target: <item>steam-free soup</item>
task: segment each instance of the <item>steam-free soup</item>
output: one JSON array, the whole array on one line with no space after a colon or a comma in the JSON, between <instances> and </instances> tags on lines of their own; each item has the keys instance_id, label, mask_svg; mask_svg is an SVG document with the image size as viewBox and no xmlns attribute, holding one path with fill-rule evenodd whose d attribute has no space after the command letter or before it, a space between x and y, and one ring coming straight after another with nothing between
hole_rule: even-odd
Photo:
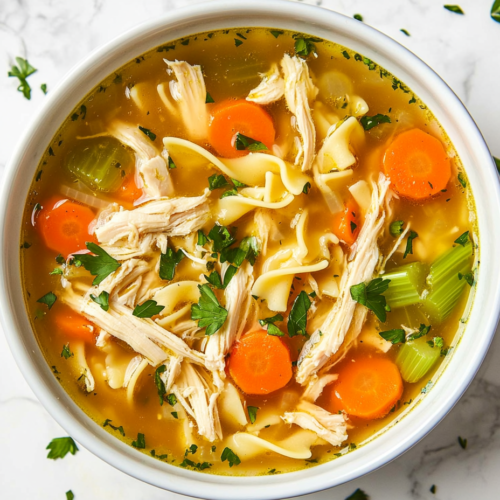
<instances>
[{"instance_id":1,"label":"steam-free soup","mask_svg":"<svg viewBox=\"0 0 500 500\"><path fill-rule=\"evenodd\" d=\"M303 34L270 29L239 29L204 33L168 43L138 57L109 76L78 105L54 137L38 167L26 205L20 250L27 311L49 367L71 397L95 422L136 449L167 463L198 471L235 475L275 474L310 467L351 452L407 412L428 392L458 339L477 270L478 241L467 178L450 141L423 102L407 86L371 60L344 47Z\"/></svg>"}]
</instances>

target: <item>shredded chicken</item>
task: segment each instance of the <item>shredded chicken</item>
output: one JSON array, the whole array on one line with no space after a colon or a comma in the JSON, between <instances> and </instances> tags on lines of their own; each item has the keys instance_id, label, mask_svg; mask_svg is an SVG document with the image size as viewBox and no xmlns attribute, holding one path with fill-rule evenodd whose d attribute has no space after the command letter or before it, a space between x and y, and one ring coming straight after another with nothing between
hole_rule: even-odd
<instances>
[{"instance_id":1,"label":"shredded chicken","mask_svg":"<svg viewBox=\"0 0 500 500\"><path fill-rule=\"evenodd\" d=\"M281 75L277 64L273 64L268 72L260 75L262 79L261 83L256 88L251 91L246 99L253 102L263 105L271 103L281 99L284 95L285 87L285 83Z\"/></svg>"},{"instance_id":2,"label":"shredded chicken","mask_svg":"<svg viewBox=\"0 0 500 500\"><path fill-rule=\"evenodd\" d=\"M301 137L301 150L295 161L297 165L302 158L302 171L307 171L311 168L314 158L314 154L316 139L316 133L311 113L310 104L317 96L318 90L313 83L309 74L309 70L306 62L297 56L291 57L286 53L281 62L285 83L285 90L284 92L287 105L291 113L295 115L297 128Z\"/></svg>"},{"instance_id":3,"label":"shredded chicken","mask_svg":"<svg viewBox=\"0 0 500 500\"><path fill-rule=\"evenodd\" d=\"M371 280L379 259L379 252L377 241L384 226L385 217L384 200L390 182L381 173L378 186L373 182L372 202L357 240L351 251L348 264L342 278L340 295L324 322L305 344L299 358L296 380L303 385L309 382L316 373L327 364L331 356L337 352L343 343L352 321L357 304L350 295L351 286Z\"/></svg>"}]
</instances>

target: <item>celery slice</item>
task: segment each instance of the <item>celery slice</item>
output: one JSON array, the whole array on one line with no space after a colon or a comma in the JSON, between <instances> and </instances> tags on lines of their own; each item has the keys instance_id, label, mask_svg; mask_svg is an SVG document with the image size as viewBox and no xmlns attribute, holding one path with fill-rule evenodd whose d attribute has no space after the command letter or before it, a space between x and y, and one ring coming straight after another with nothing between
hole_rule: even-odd
<instances>
[{"instance_id":1,"label":"celery slice","mask_svg":"<svg viewBox=\"0 0 500 500\"><path fill-rule=\"evenodd\" d=\"M82 140L71 152L67 158L67 168L76 178L95 191L106 192L112 192L117 190L123 182L123 178L132 170L133 162L133 157L129 151L116 139L109 137L100 137Z\"/></svg>"},{"instance_id":2,"label":"celery slice","mask_svg":"<svg viewBox=\"0 0 500 500\"><path fill-rule=\"evenodd\" d=\"M425 288L426 280L429 270L429 266L419 262L414 262L394 269L383 276L386 279L392 280L385 294L386 300L391 308L397 308L412 305L420 302L420 298Z\"/></svg>"},{"instance_id":3,"label":"celery slice","mask_svg":"<svg viewBox=\"0 0 500 500\"><path fill-rule=\"evenodd\" d=\"M413 383L419 381L432 367L439 358L441 351L439 347L432 347L427 344L426 337L423 337L416 340L407 342L400 349L396 361L398 367L404 380L409 383Z\"/></svg>"},{"instance_id":4,"label":"celery slice","mask_svg":"<svg viewBox=\"0 0 500 500\"><path fill-rule=\"evenodd\" d=\"M470 241L463 246L459 245L449 250L442 255L431 265L430 272L427 278L427 282L430 288L430 292L426 295L422 301L424 311L434 323L439 323L448 317L458 302L467 283L465 279L459 280L459 273L464 274L470 273L472 266L472 245Z\"/></svg>"}]
</instances>

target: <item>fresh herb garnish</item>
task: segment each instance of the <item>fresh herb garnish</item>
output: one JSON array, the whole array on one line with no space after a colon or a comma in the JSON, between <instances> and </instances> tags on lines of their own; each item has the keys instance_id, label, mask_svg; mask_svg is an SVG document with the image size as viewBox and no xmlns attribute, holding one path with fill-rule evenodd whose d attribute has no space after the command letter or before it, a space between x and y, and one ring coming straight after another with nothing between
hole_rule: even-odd
<instances>
[{"instance_id":1,"label":"fresh herb garnish","mask_svg":"<svg viewBox=\"0 0 500 500\"><path fill-rule=\"evenodd\" d=\"M352 220L350 223L351 234L352 233L353 235L355 231L357 227L357 226Z\"/></svg>"},{"instance_id":2,"label":"fresh herb garnish","mask_svg":"<svg viewBox=\"0 0 500 500\"><path fill-rule=\"evenodd\" d=\"M197 245L202 246L204 246L209 241L207 237L204 233L203 230L199 229L197 233L198 235Z\"/></svg>"},{"instance_id":3,"label":"fresh herb garnish","mask_svg":"<svg viewBox=\"0 0 500 500\"><path fill-rule=\"evenodd\" d=\"M176 419L178 419L178 412L171 412L171 415Z\"/></svg>"},{"instance_id":4,"label":"fresh herb garnish","mask_svg":"<svg viewBox=\"0 0 500 500\"><path fill-rule=\"evenodd\" d=\"M433 494L435 494L437 490L436 485L433 485L431 486L429 491Z\"/></svg>"},{"instance_id":5,"label":"fresh herb garnish","mask_svg":"<svg viewBox=\"0 0 500 500\"><path fill-rule=\"evenodd\" d=\"M51 291L46 294L37 300L37 303L42 303L47 305L49 310L50 310L56 301L57 300L57 296Z\"/></svg>"},{"instance_id":6,"label":"fresh herb garnish","mask_svg":"<svg viewBox=\"0 0 500 500\"><path fill-rule=\"evenodd\" d=\"M258 407L252 406L248 406L247 409L249 417L251 424L254 424L255 422L257 417L257 413L260 408Z\"/></svg>"},{"instance_id":7,"label":"fresh herb garnish","mask_svg":"<svg viewBox=\"0 0 500 500\"><path fill-rule=\"evenodd\" d=\"M48 84L44 83L42 84L41 84L40 88L45 95L46 95L48 90L47 89L47 85Z\"/></svg>"},{"instance_id":8,"label":"fresh herb garnish","mask_svg":"<svg viewBox=\"0 0 500 500\"><path fill-rule=\"evenodd\" d=\"M230 448L226 447L223 451L221 455L221 458L222 462L226 461L227 459L230 468L234 465L238 465L242 462L239 458Z\"/></svg>"},{"instance_id":9,"label":"fresh herb garnish","mask_svg":"<svg viewBox=\"0 0 500 500\"><path fill-rule=\"evenodd\" d=\"M383 123L391 123L391 120L389 116L381 114L377 114L373 116L364 116L359 120L365 131L367 131Z\"/></svg>"},{"instance_id":10,"label":"fresh herb garnish","mask_svg":"<svg viewBox=\"0 0 500 500\"><path fill-rule=\"evenodd\" d=\"M150 130L140 126L138 127L151 141L155 141L156 137L156 134L155 134L151 131Z\"/></svg>"},{"instance_id":11,"label":"fresh herb garnish","mask_svg":"<svg viewBox=\"0 0 500 500\"><path fill-rule=\"evenodd\" d=\"M243 44L243 41L239 39L234 38L236 39L234 39L235 45L236 47L241 46L239 45Z\"/></svg>"},{"instance_id":12,"label":"fresh herb garnish","mask_svg":"<svg viewBox=\"0 0 500 500\"><path fill-rule=\"evenodd\" d=\"M444 341L442 337L434 337L432 340L428 341L427 342L428 345L433 348L435 347L440 348L440 349L444 347Z\"/></svg>"},{"instance_id":13,"label":"fresh herb garnish","mask_svg":"<svg viewBox=\"0 0 500 500\"><path fill-rule=\"evenodd\" d=\"M177 399L175 395L175 394L172 393L167 396L167 400L170 406L174 407L177 403Z\"/></svg>"},{"instance_id":14,"label":"fresh herb garnish","mask_svg":"<svg viewBox=\"0 0 500 500\"><path fill-rule=\"evenodd\" d=\"M61 353L61 357L68 359L74 355L71 351L69 347L69 343L68 343L64 345Z\"/></svg>"},{"instance_id":15,"label":"fresh herb garnish","mask_svg":"<svg viewBox=\"0 0 500 500\"><path fill-rule=\"evenodd\" d=\"M361 14L354 14L353 17L355 19L362 22L363 20L363 18Z\"/></svg>"},{"instance_id":16,"label":"fresh herb garnish","mask_svg":"<svg viewBox=\"0 0 500 500\"><path fill-rule=\"evenodd\" d=\"M238 267L242 264L245 259L253 266L257 257L258 257L260 251L259 240L254 236L252 236L243 238L243 239L238 247L232 248L227 248L222 251L220 257L220 263L229 262Z\"/></svg>"},{"instance_id":17,"label":"fresh herb garnish","mask_svg":"<svg viewBox=\"0 0 500 500\"><path fill-rule=\"evenodd\" d=\"M464 13L460 6L456 5L449 5L450 4L442 6L447 10L457 14L463 15Z\"/></svg>"},{"instance_id":18,"label":"fresh herb garnish","mask_svg":"<svg viewBox=\"0 0 500 500\"><path fill-rule=\"evenodd\" d=\"M458 276L459 280L465 279L464 280L470 285L468 286L473 286L474 282L474 276L472 272L470 272L465 274L459 273L458 272Z\"/></svg>"},{"instance_id":19,"label":"fresh herb garnish","mask_svg":"<svg viewBox=\"0 0 500 500\"><path fill-rule=\"evenodd\" d=\"M311 305L311 301L308 295L305 291L301 291L299 295L296 298L292 306L288 319L287 328L289 337L299 335L307 336L306 330L307 322L307 313Z\"/></svg>"},{"instance_id":20,"label":"fresh herb garnish","mask_svg":"<svg viewBox=\"0 0 500 500\"><path fill-rule=\"evenodd\" d=\"M278 38L280 35L284 34L284 31L276 30L270 30L270 33L276 38Z\"/></svg>"},{"instance_id":21,"label":"fresh herb garnish","mask_svg":"<svg viewBox=\"0 0 500 500\"><path fill-rule=\"evenodd\" d=\"M186 467L189 466L199 471L204 470L211 467L213 465L207 462L200 463L196 463L191 460L184 458L183 462L179 465L182 467Z\"/></svg>"},{"instance_id":22,"label":"fresh herb garnish","mask_svg":"<svg viewBox=\"0 0 500 500\"><path fill-rule=\"evenodd\" d=\"M405 34L405 35L409 37L411 36L409 32L405 29L400 29L401 32Z\"/></svg>"},{"instance_id":23,"label":"fresh herb garnish","mask_svg":"<svg viewBox=\"0 0 500 500\"><path fill-rule=\"evenodd\" d=\"M296 39L294 47L296 54L303 57L307 57L312 52L316 52L316 48L315 43L323 41L321 39L309 37L305 37L296 35L294 35L295 40Z\"/></svg>"},{"instance_id":24,"label":"fresh herb garnish","mask_svg":"<svg viewBox=\"0 0 500 500\"><path fill-rule=\"evenodd\" d=\"M413 333L408 336L407 340L412 341L422 337L428 334L431 328L431 324L427 326L423 324L420 324L419 329L417 332Z\"/></svg>"},{"instance_id":25,"label":"fresh herb garnish","mask_svg":"<svg viewBox=\"0 0 500 500\"><path fill-rule=\"evenodd\" d=\"M170 157L172 156L168 156L168 168L171 169L175 169L177 168L172 158Z\"/></svg>"},{"instance_id":26,"label":"fresh herb garnish","mask_svg":"<svg viewBox=\"0 0 500 500\"><path fill-rule=\"evenodd\" d=\"M390 280L380 278L376 278L367 285L365 283L361 283L351 286L350 291L352 299L373 311L377 318L382 322L386 322L387 305L385 296L383 294L389 286Z\"/></svg>"},{"instance_id":27,"label":"fresh herb garnish","mask_svg":"<svg viewBox=\"0 0 500 500\"><path fill-rule=\"evenodd\" d=\"M404 221L398 220L400 221L393 221L390 225L390 234L395 237L400 235L403 233L403 229Z\"/></svg>"},{"instance_id":28,"label":"fresh herb garnish","mask_svg":"<svg viewBox=\"0 0 500 500\"><path fill-rule=\"evenodd\" d=\"M176 251L171 248L167 248L167 250L165 254L162 253L160 258L159 275L161 279L170 281L174 278L175 270L176 266L180 263L185 256L181 249L179 249Z\"/></svg>"},{"instance_id":29,"label":"fresh herb garnish","mask_svg":"<svg viewBox=\"0 0 500 500\"><path fill-rule=\"evenodd\" d=\"M208 178L209 188L211 191L217 189L225 187L230 186L230 184L224 176L225 175L217 174L213 174Z\"/></svg>"},{"instance_id":30,"label":"fresh herb garnish","mask_svg":"<svg viewBox=\"0 0 500 500\"><path fill-rule=\"evenodd\" d=\"M406 247L403 257L404 260L409 254L413 254L413 240L418 237L418 235L415 231L410 231L409 235L408 235Z\"/></svg>"},{"instance_id":31,"label":"fresh herb garnish","mask_svg":"<svg viewBox=\"0 0 500 500\"><path fill-rule=\"evenodd\" d=\"M458 438L458 442L461 448L465 450L467 447L467 439L465 439L459 436Z\"/></svg>"},{"instance_id":32,"label":"fresh herb garnish","mask_svg":"<svg viewBox=\"0 0 500 500\"><path fill-rule=\"evenodd\" d=\"M31 100L31 88L27 80L28 77L37 71L34 67L31 66L27 60L20 57L16 57L17 65L13 65L7 75L10 77L18 78L19 84L17 90L23 94L26 99Z\"/></svg>"},{"instance_id":33,"label":"fresh herb garnish","mask_svg":"<svg viewBox=\"0 0 500 500\"><path fill-rule=\"evenodd\" d=\"M211 95L210 95L208 91L206 94L206 99L205 103L213 103L215 102Z\"/></svg>"},{"instance_id":34,"label":"fresh herb garnish","mask_svg":"<svg viewBox=\"0 0 500 500\"><path fill-rule=\"evenodd\" d=\"M284 336L284 334L274 323L278 321L283 321L284 317L280 314L276 314L275 316L259 320L259 324L263 327L267 326L267 331L269 335L276 336Z\"/></svg>"},{"instance_id":35,"label":"fresh herb garnish","mask_svg":"<svg viewBox=\"0 0 500 500\"><path fill-rule=\"evenodd\" d=\"M468 243L469 239L469 231L466 231L455 240L454 243L461 244L459 245L464 246Z\"/></svg>"},{"instance_id":36,"label":"fresh herb garnish","mask_svg":"<svg viewBox=\"0 0 500 500\"><path fill-rule=\"evenodd\" d=\"M369 498L367 494L362 490L358 488L348 497L344 500L369 500Z\"/></svg>"},{"instance_id":37,"label":"fresh herb garnish","mask_svg":"<svg viewBox=\"0 0 500 500\"><path fill-rule=\"evenodd\" d=\"M220 197L220 199L222 199L230 196L234 196L238 195L236 188L232 188L230 189L225 191Z\"/></svg>"},{"instance_id":38,"label":"fresh herb garnish","mask_svg":"<svg viewBox=\"0 0 500 500\"><path fill-rule=\"evenodd\" d=\"M346 59L350 59L350 55L349 54L345 49L342 53L342 54Z\"/></svg>"},{"instance_id":39,"label":"fresh herb garnish","mask_svg":"<svg viewBox=\"0 0 500 500\"><path fill-rule=\"evenodd\" d=\"M191 319L198 320L198 326L201 328L206 327L206 332L204 333L208 336L212 335L219 330L227 319L228 312L219 303L214 293L208 284L198 285L201 294L198 304L192 304L191 309Z\"/></svg>"},{"instance_id":40,"label":"fresh herb garnish","mask_svg":"<svg viewBox=\"0 0 500 500\"><path fill-rule=\"evenodd\" d=\"M304 194L308 194L311 187L311 183L309 182L307 182L303 187L302 193L303 192Z\"/></svg>"},{"instance_id":41,"label":"fresh herb garnish","mask_svg":"<svg viewBox=\"0 0 500 500\"><path fill-rule=\"evenodd\" d=\"M64 256L63 258L61 254L59 254L55 259L58 264L62 264L61 265L65 263L65 261Z\"/></svg>"},{"instance_id":42,"label":"fresh herb garnish","mask_svg":"<svg viewBox=\"0 0 500 500\"><path fill-rule=\"evenodd\" d=\"M91 299L101 307L104 311L108 311L109 309L109 293L105 291L103 291L98 295L100 296L96 296L92 294L90 296Z\"/></svg>"},{"instance_id":43,"label":"fresh herb garnish","mask_svg":"<svg viewBox=\"0 0 500 500\"><path fill-rule=\"evenodd\" d=\"M224 289L226 288L237 271L237 267L230 265L226 270L224 277L224 281L222 282L220 274L216 271L214 271L208 276L204 275L208 283L209 283L214 287L218 289Z\"/></svg>"},{"instance_id":44,"label":"fresh herb garnish","mask_svg":"<svg viewBox=\"0 0 500 500\"><path fill-rule=\"evenodd\" d=\"M263 143L257 140L250 137L244 135L238 132L236 135L235 146L236 150L242 150L255 151L268 150L267 146Z\"/></svg>"},{"instance_id":45,"label":"fresh herb garnish","mask_svg":"<svg viewBox=\"0 0 500 500\"><path fill-rule=\"evenodd\" d=\"M133 311L133 315L139 318L150 318L160 313L166 306L158 305L155 300L148 300L141 304L136 305Z\"/></svg>"},{"instance_id":46,"label":"fresh herb garnish","mask_svg":"<svg viewBox=\"0 0 500 500\"><path fill-rule=\"evenodd\" d=\"M74 500L75 497L72 491L73 490L68 490L66 493L66 500Z\"/></svg>"},{"instance_id":47,"label":"fresh herb garnish","mask_svg":"<svg viewBox=\"0 0 500 500\"><path fill-rule=\"evenodd\" d=\"M125 436L125 432L124 431L123 426L115 426L111 424L112 420L108 419L106 419L102 425L105 427L109 426L111 428L116 431L119 431L122 436Z\"/></svg>"},{"instance_id":48,"label":"fresh herb garnish","mask_svg":"<svg viewBox=\"0 0 500 500\"><path fill-rule=\"evenodd\" d=\"M79 450L74 440L70 437L61 437L59 438L55 438L50 442L46 448L50 450L47 456L47 458L55 460L60 458L64 458L68 453L75 455Z\"/></svg>"},{"instance_id":49,"label":"fresh herb garnish","mask_svg":"<svg viewBox=\"0 0 500 500\"><path fill-rule=\"evenodd\" d=\"M154 382L156 386L159 398L160 404L162 406L164 401L164 397L166 394L166 388L164 383L160 375L165 372L167 366L163 364L158 367L155 371L154 378Z\"/></svg>"},{"instance_id":50,"label":"fresh herb garnish","mask_svg":"<svg viewBox=\"0 0 500 500\"><path fill-rule=\"evenodd\" d=\"M213 241L213 252L219 252L233 244L236 240L229 231L227 227L223 226L215 225L208 234L208 238Z\"/></svg>"},{"instance_id":51,"label":"fresh herb garnish","mask_svg":"<svg viewBox=\"0 0 500 500\"><path fill-rule=\"evenodd\" d=\"M184 454L185 458L189 453L194 454L197 452L198 446L196 444L192 444L187 450L186 448L185 455Z\"/></svg>"},{"instance_id":52,"label":"fresh herb garnish","mask_svg":"<svg viewBox=\"0 0 500 500\"><path fill-rule=\"evenodd\" d=\"M380 336L387 341L391 342L393 344L401 343L405 343L406 342L406 338L405 331L402 329L392 329L392 330L380 332L379 333Z\"/></svg>"},{"instance_id":53,"label":"fresh herb garnish","mask_svg":"<svg viewBox=\"0 0 500 500\"><path fill-rule=\"evenodd\" d=\"M94 276L96 276L92 284L95 286L99 285L104 279L118 269L121 265L118 261L113 258L104 250L96 244L92 242L86 242L86 248L96 255L82 254L78 254L78 260L84 267L88 271Z\"/></svg>"},{"instance_id":54,"label":"fresh herb garnish","mask_svg":"<svg viewBox=\"0 0 500 500\"><path fill-rule=\"evenodd\" d=\"M233 178L231 178L232 183L233 183L236 188L243 188L247 186L247 185Z\"/></svg>"},{"instance_id":55,"label":"fresh herb garnish","mask_svg":"<svg viewBox=\"0 0 500 500\"><path fill-rule=\"evenodd\" d=\"M500 0L495 0L491 8L490 15L493 20L500 23Z\"/></svg>"},{"instance_id":56,"label":"fresh herb garnish","mask_svg":"<svg viewBox=\"0 0 500 500\"><path fill-rule=\"evenodd\" d=\"M145 437L143 433L138 433L137 438L137 440L132 442L132 446L138 449L144 449L146 446Z\"/></svg>"},{"instance_id":57,"label":"fresh herb garnish","mask_svg":"<svg viewBox=\"0 0 500 500\"><path fill-rule=\"evenodd\" d=\"M464 176L462 172L459 172L458 176L458 180L460 184L461 184L464 189L467 187L467 183Z\"/></svg>"}]
</instances>

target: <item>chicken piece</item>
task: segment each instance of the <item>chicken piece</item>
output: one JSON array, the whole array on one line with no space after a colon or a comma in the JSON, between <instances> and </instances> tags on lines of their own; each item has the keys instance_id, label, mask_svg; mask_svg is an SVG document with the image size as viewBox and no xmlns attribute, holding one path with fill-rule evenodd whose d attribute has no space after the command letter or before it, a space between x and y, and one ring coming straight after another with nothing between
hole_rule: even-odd
<instances>
[{"instance_id":1,"label":"chicken piece","mask_svg":"<svg viewBox=\"0 0 500 500\"><path fill-rule=\"evenodd\" d=\"M209 115L206 103L206 98L207 92L201 68L199 65L193 66L184 61L170 61L164 58L164 62L169 66L167 72L174 74L176 80L171 80L168 85L170 97L167 95L166 84L159 84L158 91L160 96L167 109L174 115L180 118L183 122L185 128L190 139L196 142L203 141L208 135L208 131Z\"/></svg>"},{"instance_id":2,"label":"chicken piece","mask_svg":"<svg viewBox=\"0 0 500 500\"><path fill-rule=\"evenodd\" d=\"M342 277L340 295L321 327L313 333L311 337L305 344L299 357L296 379L302 385L308 383L317 372L327 364L331 356L335 354L343 343L354 316L357 304L350 295L351 286L371 280L379 260L379 252L377 241L384 226L385 217L384 200L390 181L381 173L378 184L373 183L372 199L371 206L357 240L352 249L346 269ZM357 335L361 331L362 322L359 331L352 333ZM364 322L364 317L360 317Z\"/></svg>"},{"instance_id":3,"label":"chicken piece","mask_svg":"<svg viewBox=\"0 0 500 500\"><path fill-rule=\"evenodd\" d=\"M260 74L262 81L255 89L251 90L246 99L261 105L266 105L281 99L284 95L285 87L285 83L281 75L277 64L273 63L270 69L267 73Z\"/></svg>"},{"instance_id":4,"label":"chicken piece","mask_svg":"<svg viewBox=\"0 0 500 500\"><path fill-rule=\"evenodd\" d=\"M295 161L297 165L302 157L302 171L308 171L312 167L315 152L316 134L315 128L311 113L310 104L317 96L318 90L313 83L309 74L309 70L306 62L297 56L291 57L286 53L281 62L281 66L283 71L285 82L285 89L284 93L288 109L295 115L296 121L296 126L301 137L301 142L299 152Z\"/></svg>"},{"instance_id":5,"label":"chicken piece","mask_svg":"<svg viewBox=\"0 0 500 500\"><path fill-rule=\"evenodd\" d=\"M217 439L222 439L222 431L217 406L217 400L219 393L214 387L210 380L209 374L205 369L184 361L175 382L172 386L171 390L176 396L178 401L195 421L197 425L199 434L211 442Z\"/></svg>"},{"instance_id":6,"label":"chicken piece","mask_svg":"<svg viewBox=\"0 0 500 500\"><path fill-rule=\"evenodd\" d=\"M151 140L137 127L115 119L108 127L108 133L130 148L135 152L136 160L136 182L139 181L138 185L143 188L145 195L136 201L140 203L150 200L172 195L174 190L166 162L153 145Z\"/></svg>"},{"instance_id":7,"label":"chicken piece","mask_svg":"<svg viewBox=\"0 0 500 500\"><path fill-rule=\"evenodd\" d=\"M216 384L222 391L223 383L220 381L225 379L225 357L231 348L234 342L238 340L245 326L252 299L251 296L251 290L253 283L253 267L246 261L238 270L231 280L224 292L225 298L225 307L228 312L228 317L221 329L209 337L205 352L207 368L214 373ZM226 263L224 266L226 270L228 266Z\"/></svg>"}]
</instances>

